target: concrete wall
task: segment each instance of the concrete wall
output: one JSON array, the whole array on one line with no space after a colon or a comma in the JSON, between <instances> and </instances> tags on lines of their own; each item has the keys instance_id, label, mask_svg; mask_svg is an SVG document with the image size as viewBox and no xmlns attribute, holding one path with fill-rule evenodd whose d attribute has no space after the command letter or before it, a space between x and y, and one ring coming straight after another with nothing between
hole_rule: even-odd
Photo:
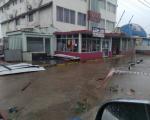
<instances>
[{"instance_id":1,"label":"concrete wall","mask_svg":"<svg viewBox=\"0 0 150 120\"><path fill-rule=\"evenodd\" d=\"M22 54L21 50L17 49L15 50L5 50L4 53L5 57L5 61L22 61Z\"/></svg>"},{"instance_id":2,"label":"concrete wall","mask_svg":"<svg viewBox=\"0 0 150 120\"><path fill-rule=\"evenodd\" d=\"M53 6L50 7L45 9L38 12L35 12L33 16L34 16L34 21L32 22L28 22L28 15L24 16L25 17L20 18L20 25L16 25L15 21L9 22L11 23L6 23L2 24L2 28L3 36L6 36L6 32L12 31L19 30L23 28L33 28L38 26L39 27L47 27L52 26L60 31L66 31L79 30L88 29L88 27L87 26L83 26L77 25L77 12L81 12L82 13L87 14L88 8L88 0L63 0L63 3L62 0L24 0L23 2L19 2L21 1L19 0L17 2L17 4L13 5L11 1L8 9L4 9L3 12L0 8L0 22L10 19L10 16L16 17L17 16L28 11L28 7L29 5L32 9L37 8L41 5L43 5L52 1L53 1ZM76 24L72 24L60 22L56 21L56 6L60 6L66 8L76 11ZM108 12L107 9L107 3L106 5L106 9L101 9L99 10L102 16L102 19L104 19L106 24L106 19L115 23L116 19L116 14L111 12ZM117 6L117 0L106 0L106 3L109 2ZM7 0L2 0L5 2L1 2L0 5L2 5L7 2L9 1ZM105 26L105 27L107 31L106 25Z\"/></svg>"}]
</instances>

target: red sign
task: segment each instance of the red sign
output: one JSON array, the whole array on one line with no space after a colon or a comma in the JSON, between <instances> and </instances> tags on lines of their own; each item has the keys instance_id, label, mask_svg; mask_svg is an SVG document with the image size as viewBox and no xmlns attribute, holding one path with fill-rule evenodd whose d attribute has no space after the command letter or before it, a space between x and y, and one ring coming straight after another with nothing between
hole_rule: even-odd
<instances>
[{"instance_id":1,"label":"red sign","mask_svg":"<svg viewBox=\"0 0 150 120\"><path fill-rule=\"evenodd\" d=\"M97 12L91 11L89 9L88 14L88 19L89 21L98 22L96 23L100 22L101 18L101 14Z\"/></svg>"}]
</instances>

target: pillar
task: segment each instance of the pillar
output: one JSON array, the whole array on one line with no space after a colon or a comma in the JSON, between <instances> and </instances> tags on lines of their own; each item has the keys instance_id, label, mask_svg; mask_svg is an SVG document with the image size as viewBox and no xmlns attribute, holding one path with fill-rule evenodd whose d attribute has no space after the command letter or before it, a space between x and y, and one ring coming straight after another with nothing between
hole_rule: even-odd
<instances>
[{"instance_id":1,"label":"pillar","mask_svg":"<svg viewBox=\"0 0 150 120\"><path fill-rule=\"evenodd\" d=\"M82 51L82 34L80 32L78 38L79 38L78 45L78 52L81 53Z\"/></svg>"}]
</instances>

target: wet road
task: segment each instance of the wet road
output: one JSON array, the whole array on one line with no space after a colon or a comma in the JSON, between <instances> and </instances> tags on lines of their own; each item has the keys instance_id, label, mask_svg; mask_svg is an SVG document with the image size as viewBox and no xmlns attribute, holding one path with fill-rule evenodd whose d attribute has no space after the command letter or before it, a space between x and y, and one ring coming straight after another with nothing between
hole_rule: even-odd
<instances>
[{"instance_id":1,"label":"wet road","mask_svg":"<svg viewBox=\"0 0 150 120\"><path fill-rule=\"evenodd\" d=\"M128 67L128 62L132 61L131 60L131 58L127 60L124 61L113 61L118 63L113 67L117 70L120 70L120 73L117 73L112 76L112 78L107 81L107 85L108 86L104 87L103 99L100 100L96 107L95 107L90 111L89 112L84 114L82 117L83 120L94 120L95 117L101 103L103 103L112 99L128 99L132 98L135 99L150 100L150 56L145 56L137 55L137 58L135 59L141 59L141 57L144 61L142 63L138 64L137 63L134 67L133 66L129 72ZM132 60L134 60L133 57ZM123 65L122 63L123 62Z\"/></svg>"},{"instance_id":2,"label":"wet road","mask_svg":"<svg viewBox=\"0 0 150 120\"><path fill-rule=\"evenodd\" d=\"M111 99L118 98L127 98L150 99L150 76L147 74L150 73L150 57L144 56L137 56L137 58L143 58L144 62L135 66L136 67L131 68L132 73L119 74L115 74L112 78L108 80L106 86L102 86L103 80L105 76L112 67L118 70L123 71L128 71L128 63L131 59L115 59L110 61L108 60L105 62L98 61L85 63L61 66L49 68L45 71L35 73L21 74L17 75L7 76L0 77L0 109L7 111L11 107L16 106L20 109L16 116L15 115L15 120L45 120L49 119L58 120L69 120L73 117L83 115L82 111L83 112L89 111L89 112L84 114L83 120L93 120L92 115L94 116L97 110L97 106L104 101ZM83 104L89 107L83 111L82 106L78 103L85 103ZM30 81L31 83L28 88L23 91L22 92L22 88L28 84Z\"/></svg>"},{"instance_id":3,"label":"wet road","mask_svg":"<svg viewBox=\"0 0 150 120\"><path fill-rule=\"evenodd\" d=\"M128 98L147 99L150 100L150 57L146 56L137 56L137 60L138 59L142 58L144 60L143 62L132 67L130 71L128 70L128 66L127 64L121 65L118 67L115 68L121 71L120 72L120 73L115 74L110 81L110 82L106 89L106 94L105 98L108 99L123 98L127 99ZM123 72L126 71L126 73Z\"/></svg>"}]
</instances>

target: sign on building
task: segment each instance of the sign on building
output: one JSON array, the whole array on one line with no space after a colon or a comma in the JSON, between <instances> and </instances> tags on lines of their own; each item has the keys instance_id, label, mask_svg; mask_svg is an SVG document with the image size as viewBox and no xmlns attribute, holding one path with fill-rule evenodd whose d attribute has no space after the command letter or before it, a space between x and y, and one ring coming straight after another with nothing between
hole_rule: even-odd
<instances>
[{"instance_id":1,"label":"sign on building","mask_svg":"<svg viewBox=\"0 0 150 120\"><path fill-rule=\"evenodd\" d=\"M99 23L101 19L101 14L97 12L89 10L88 13L88 20L94 22Z\"/></svg>"},{"instance_id":2,"label":"sign on building","mask_svg":"<svg viewBox=\"0 0 150 120\"><path fill-rule=\"evenodd\" d=\"M102 37L102 39L105 35L105 29L104 28L92 27L93 38L94 37Z\"/></svg>"}]
</instances>

